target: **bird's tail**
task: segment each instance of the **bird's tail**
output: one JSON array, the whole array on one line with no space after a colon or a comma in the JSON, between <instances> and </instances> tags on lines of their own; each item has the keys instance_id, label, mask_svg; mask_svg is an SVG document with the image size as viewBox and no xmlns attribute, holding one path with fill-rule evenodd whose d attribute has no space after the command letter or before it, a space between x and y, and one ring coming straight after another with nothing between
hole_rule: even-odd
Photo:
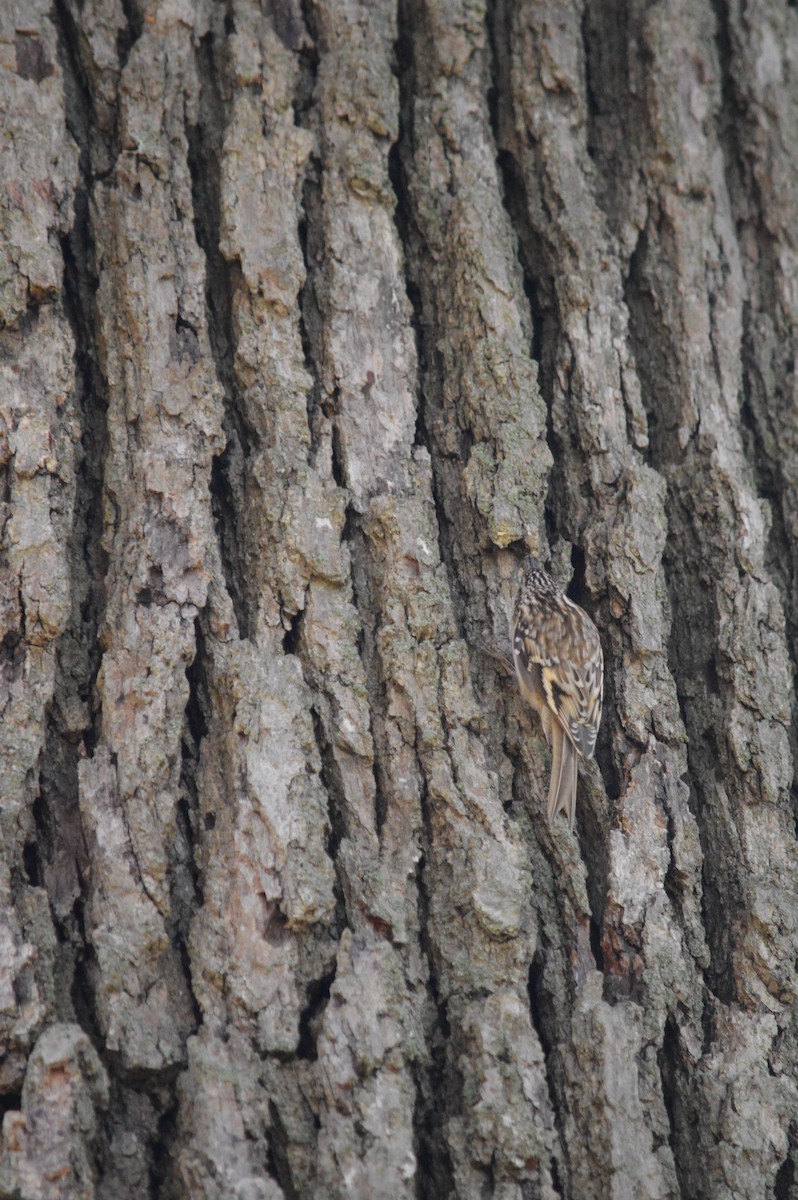
<instances>
[{"instance_id":1,"label":"bird's tail","mask_svg":"<svg viewBox=\"0 0 798 1200\"><path fill-rule=\"evenodd\" d=\"M558 812L565 811L572 831L574 827L576 802L577 772L577 752L559 721L554 720L551 724L552 767L547 809L549 822L552 823Z\"/></svg>"}]
</instances>

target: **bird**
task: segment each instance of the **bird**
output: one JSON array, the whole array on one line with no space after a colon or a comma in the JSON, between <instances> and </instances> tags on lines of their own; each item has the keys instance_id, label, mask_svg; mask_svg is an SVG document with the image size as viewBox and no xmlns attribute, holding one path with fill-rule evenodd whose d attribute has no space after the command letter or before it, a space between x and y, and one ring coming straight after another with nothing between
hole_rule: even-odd
<instances>
[{"instance_id":1,"label":"bird","mask_svg":"<svg viewBox=\"0 0 798 1200\"><path fill-rule=\"evenodd\" d=\"M573 832L575 818L578 757L590 759L594 754L603 701L603 655L598 630L586 612L566 596L533 555L525 563L510 623L510 635L515 673L522 696L539 714L545 736L553 752L547 811L550 825L560 811L564 811Z\"/></svg>"}]
</instances>

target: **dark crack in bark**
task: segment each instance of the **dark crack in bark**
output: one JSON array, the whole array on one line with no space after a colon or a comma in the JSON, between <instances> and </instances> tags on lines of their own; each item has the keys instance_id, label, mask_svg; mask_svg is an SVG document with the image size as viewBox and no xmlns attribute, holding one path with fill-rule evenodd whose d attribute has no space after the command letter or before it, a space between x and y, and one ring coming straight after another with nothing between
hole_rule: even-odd
<instances>
[{"instance_id":1,"label":"dark crack in bark","mask_svg":"<svg viewBox=\"0 0 798 1200\"><path fill-rule=\"evenodd\" d=\"M670 1014L665 1023L662 1045L657 1052L657 1061L661 1079L662 1093L669 1124L669 1142L679 1182L679 1196L686 1200L693 1194L689 1179L684 1177L685 1163L689 1161L689 1146L684 1143L685 1135L690 1136L690 1126L685 1127L682 1098L680 1089L684 1087L688 1071L680 1046L678 1025L674 1016Z\"/></svg>"},{"instance_id":2,"label":"dark crack in bark","mask_svg":"<svg viewBox=\"0 0 798 1200\"><path fill-rule=\"evenodd\" d=\"M428 801L422 797L426 845L417 864L416 879L421 947L428 967L428 988L434 1020L426 1032L429 1063L425 1066L418 1064L415 1070L416 1102L413 1115L414 1147L418 1166L416 1178L416 1195L419 1200L431 1200L455 1194L453 1165L446 1135L446 1120L456 1099L452 1087L453 1081L448 1049L451 1036L445 1003L440 996L433 948L429 932L430 912L428 885L425 876L426 862L430 852L431 836Z\"/></svg>"},{"instance_id":3,"label":"dark crack in bark","mask_svg":"<svg viewBox=\"0 0 798 1200\"><path fill-rule=\"evenodd\" d=\"M75 367L81 439L75 462L77 484L68 552L71 575L71 620L58 646L54 701L48 712L46 740L40 767L40 798L36 806L40 865L60 945L55 970L58 1015L63 1019L77 1019L102 1052L90 967L94 954L86 938L83 917L88 856L79 809L78 764L81 754L92 755L99 737L101 718L96 682L102 656L99 634L105 612L107 557L104 547L104 485L108 443L108 386L101 367L97 336L97 275L95 241L90 212L97 144L102 143L79 55L77 30L67 4L58 2L55 11L65 88L67 125L79 148L80 183L76 192L74 226L62 240L64 302L75 342Z\"/></svg>"},{"instance_id":4,"label":"dark crack in bark","mask_svg":"<svg viewBox=\"0 0 798 1200\"><path fill-rule=\"evenodd\" d=\"M229 100L224 70L225 46L217 30L206 33L196 49L196 64L200 87L198 124L186 128L196 239L207 261L205 290L208 315L208 332L218 379L223 389L225 414L223 426L227 441L224 451L214 458L211 479L212 506L227 586L234 608L241 637L250 637L255 599L251 594L241 523L240 503L245 491L248 458L258 450L259 439L239 398L234 364L235 336L233 325L233 301L241 265L227 260L220 249L221 195L221 157Z\"/></svg>"}]
</instances>

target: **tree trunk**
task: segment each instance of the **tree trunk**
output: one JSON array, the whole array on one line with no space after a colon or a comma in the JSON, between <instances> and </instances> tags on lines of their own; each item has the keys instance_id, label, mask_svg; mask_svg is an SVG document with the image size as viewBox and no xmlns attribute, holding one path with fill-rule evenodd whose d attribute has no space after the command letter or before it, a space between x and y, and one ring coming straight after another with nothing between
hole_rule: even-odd
<instances>
[{"instance_id":1,"label":"tree trunk","mask_svg":"<svg viewBox=\"0 0 798 1200\"><path fill-rule=\"evenodd\" d=\"M798 306L798 9L773 0L588 0L225 0L7 0L0 8L2 155L0 326L2 506L0 728L0 1081L4 1105L0 1197L427 1200L798 1197L798 861L794 671L798 629L798 412L795 365ZM502 645L524 545L534 549L599 625L605 653L605 706L596 760L581 768L576 832L544 820L549 758L539 721L484 647Z\"/></svg>"}]
</instances>

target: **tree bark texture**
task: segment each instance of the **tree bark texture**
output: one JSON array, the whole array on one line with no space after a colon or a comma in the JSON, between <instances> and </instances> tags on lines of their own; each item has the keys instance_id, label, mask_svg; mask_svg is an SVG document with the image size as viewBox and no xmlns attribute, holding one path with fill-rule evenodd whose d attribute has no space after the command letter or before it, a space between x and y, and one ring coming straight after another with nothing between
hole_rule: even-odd
<instances>
[{"instance_id":1,"label":"tree bark texture","mask_svg":"<svg viewBox=\"0 0 798 1200\"><path fill-rule=\"evenodd\" d=\"M798 862L794 675L798 629L798 8L775 0L223 0L7 0L0 8L1 233L0 884L0 1197L264 1200L784 1199L798 1195ZM532 713L483 647L503 640L523 542L539 552L600 627L606 657L605 710L596 760L580 774L577 831L544 822L549 750Z\"/></svg>"}]
</instances>

